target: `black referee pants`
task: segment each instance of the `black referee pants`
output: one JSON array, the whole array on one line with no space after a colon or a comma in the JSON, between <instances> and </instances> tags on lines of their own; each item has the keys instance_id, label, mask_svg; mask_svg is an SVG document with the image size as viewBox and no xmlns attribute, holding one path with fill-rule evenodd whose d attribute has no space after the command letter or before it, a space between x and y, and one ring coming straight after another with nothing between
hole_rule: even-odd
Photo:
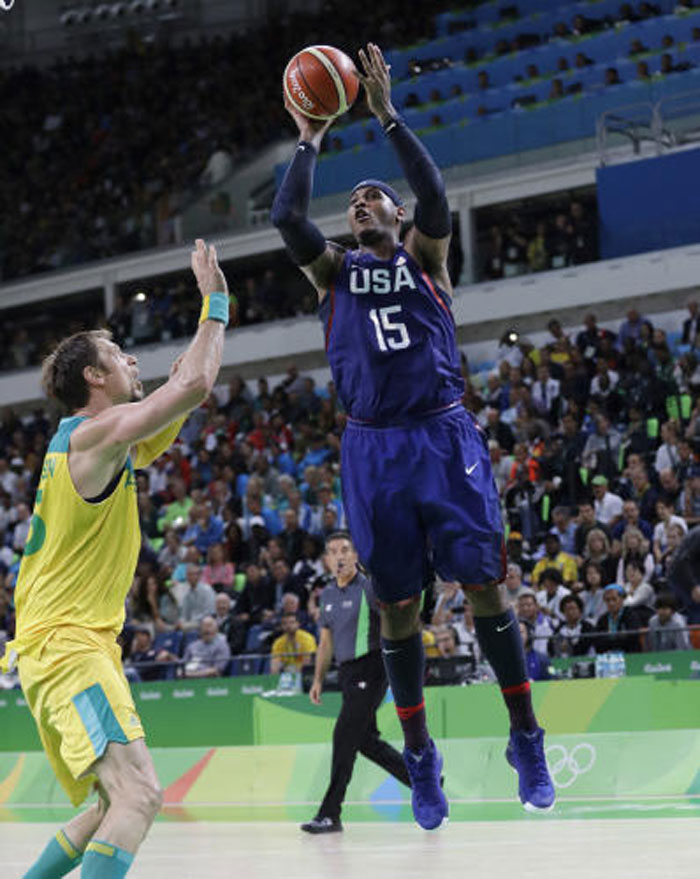
<instances>
[{"instance_id":1,"label":"black referee pants","mask_svg":"<svg viewBox=\"0 0 700 879\"><path fill-rule=\"evenodd\" d=\"M388 684L380 652L374 652L340 665L339 680L343 696L342 706L334 728L331 776L330 783L316 817L339 819L347 787L350 781L358 752L384 769L405 785L410 786L410 780L401 753L388 743L381 739L376 720L376 713L385 695Z\"/></svg>"}]
</instances>

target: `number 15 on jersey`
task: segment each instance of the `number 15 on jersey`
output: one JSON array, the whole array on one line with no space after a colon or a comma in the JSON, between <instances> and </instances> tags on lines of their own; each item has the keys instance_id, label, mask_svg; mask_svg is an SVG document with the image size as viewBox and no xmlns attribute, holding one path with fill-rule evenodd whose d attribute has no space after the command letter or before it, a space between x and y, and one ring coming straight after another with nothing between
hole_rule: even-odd
<instances>
[{"instance_id":1,"label":"number 15 on jersey","mask_svg":"<svg viewBox=\"0 0 700 879\"><path fill-rule=\"evenodd\" d=\"M389 350L399 350L409 347L410 341L408 330L405 323L392 320L392 316L399 315L402 310L401 304L379 308L374 308L369 311L369 317L374 327L377 341L380 351L385 352Z\"/></svg>"}]
</instances>

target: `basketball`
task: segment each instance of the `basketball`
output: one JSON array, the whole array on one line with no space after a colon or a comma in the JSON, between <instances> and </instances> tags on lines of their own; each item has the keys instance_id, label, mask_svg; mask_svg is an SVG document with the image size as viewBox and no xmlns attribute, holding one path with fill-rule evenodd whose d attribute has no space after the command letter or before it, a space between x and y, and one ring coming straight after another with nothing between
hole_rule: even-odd
<instances>
[{"instance_id":1,"label":"basketball","mask_svg":"<svg viewBox=\"0 0 700 879\"><path fill-rule=\"evenodd\" d=\"M359 81L355 74L355 66L350 57L340 50L330 46L318 45L304 48L292 57L286 67L283 80L285 94L297 110L311 119L327 120L343 114L351 107L357 97L359 89Z\"/></svg>"}]
</instances>

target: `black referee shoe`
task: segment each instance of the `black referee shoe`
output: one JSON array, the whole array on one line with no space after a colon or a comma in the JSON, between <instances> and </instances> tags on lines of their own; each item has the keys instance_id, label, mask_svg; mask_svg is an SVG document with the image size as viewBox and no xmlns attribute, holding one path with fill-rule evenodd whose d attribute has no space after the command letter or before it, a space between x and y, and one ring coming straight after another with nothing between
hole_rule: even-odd
<instances>
[{"instance_id":1,"label":"black referee shoe","mask_svg":"<svg viewBox=\"0 0 700 879\"><path fill-rule=\"evenodd\" d=\"M342 832L343 828L340 820L327 817L315 817L314 819L301 825L301 830L311 834L321 834Z\"/></svg>"}]
</instances>

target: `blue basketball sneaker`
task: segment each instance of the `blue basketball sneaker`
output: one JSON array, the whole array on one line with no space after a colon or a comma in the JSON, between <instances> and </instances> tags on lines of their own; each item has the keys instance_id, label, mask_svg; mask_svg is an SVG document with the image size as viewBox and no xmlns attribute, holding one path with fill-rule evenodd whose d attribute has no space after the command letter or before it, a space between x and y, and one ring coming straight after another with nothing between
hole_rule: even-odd
<instances>
[{"instance_id":1,"label":"blue basketball sneaker","mask_svg":"<svg viewBox=\"0 0 700 879\"><path fill-rule=\"evenodd\" d=\"M447 821L449 809L447 800L441 788L441 774L443 759L432 738L422 751L417 753L407 749L402 754L410 777L412 790L412 806L415 820L423 829L430 830L438 828L442 823Z\"/></svg>"},{"instance_id":2,"label":"blue basketball sneaker","mask_svg":"<svg viewBox=\"0 0 700 879\"><path fill-rule=\"evenodd\" d=\"M553 807L555 798L555 790L548 771L543 744L544 730L539 728L534 732L512 731L506 751L506 758L511 766L517 771L519 778L519 797L525 809L532 812L547 811Z\"/></svg>"}]
</instances>

